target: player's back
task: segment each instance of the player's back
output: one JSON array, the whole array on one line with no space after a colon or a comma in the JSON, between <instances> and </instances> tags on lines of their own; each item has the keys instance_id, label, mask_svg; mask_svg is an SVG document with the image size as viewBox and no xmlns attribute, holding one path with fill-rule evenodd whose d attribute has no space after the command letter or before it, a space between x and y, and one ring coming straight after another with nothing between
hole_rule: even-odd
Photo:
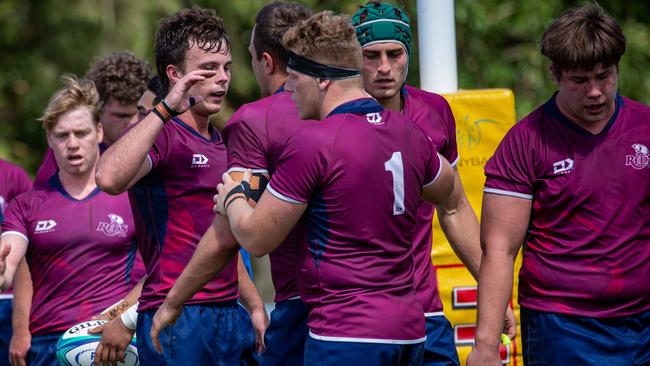
<instances>
[{"instance_id":1,"label":"player's back","mask_svg":"<svg viewBox=\"0 0 650 366\"><path fill-rule=\"evenodd\" d=\"M306 216L308 251L301 251L301 263L299 283L305 302L315 307L310 316L309 325L313 334L324 336L410 340L421 338L424 334L424 324L421 305L417 302L413 289L413 253L411 239L422 186L435 178L439 168L439 160L420 129L400 115L384 109L374 100L362 99L341 105L320 124L300 130L288 145L275 177L271 182L271 189L281 194L288 193L287 187L297 188L296 197L302 195L300 184L287 182L285 169L306 169L315 191L309 200ZM296 159L313 161L307 164L292 164Z\"/></svg>"},{"instance_id":2,"label":"player's back","mask_svg":"<svg viewBox=\"0 0 650 366\"><path fill-rule=\"evenodd\" d=\"M228 172L250 169L257 173L267 174L272 177L282 153L289 139L302 127L314 122L300 119L295 104L291 99L291 92L280 91L272 95L242 106L233 114L223 132L224 141L227 145L228 157ZM299 296L296 281L296 248L304 242L304 227L299 223L286 238L281 246L269 255L271 266L272 280L276 294L275 299L276 303Z\"/></svg>"}]
</instances>

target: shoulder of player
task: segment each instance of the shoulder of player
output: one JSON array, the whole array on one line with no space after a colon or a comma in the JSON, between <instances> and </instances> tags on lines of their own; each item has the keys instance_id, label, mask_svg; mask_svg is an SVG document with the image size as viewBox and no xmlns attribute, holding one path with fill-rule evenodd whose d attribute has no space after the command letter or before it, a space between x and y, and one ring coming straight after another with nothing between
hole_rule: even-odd
<instances>
[{"instance_id":1,"label":"shoulder of player","mask_svg":"<svg viewBox=\"0 0 650 366\"><path fill-rule=\"evenodd\" d=\"M290 93L286 92L281 92L244 104L237 109L229 119L224 129L224 134L227 129L231 130L241 126L252 126L249 128L254 128L254 126L263 126L261 122L265 121L265 116L270 113L272 109L280 107L281 108L286 99L290 99Z\"/></svg>"},{"instance_id":2,"label":"shoulder of player","mask_svg":"<svg viewBox=\"0 0 650 366\"><path fill-rule=\"evenodd\" d=\"M20 166L12 162L2 159L0 159L0 168L5 174L8 173L11 175L16 176L28 176L27 172Z\"/></svg>"},{"instance_id":3,"label":"shoulder of player","mask_svg":"<svg viewBox=\"0 0 650 366\"><path fill-rule=\"evenodd\" d=\"M449 108L449 104L445 98L441 95L436 93L426 91L409 85L405 85L405 88L407 95L418 101L423 102L427 104L436 109L442 107Z\"/></svg>"},{"instance_id":4,"label":"shoulder of player","mask_svg":"<svg viewBox=\"0 0 650 366\"><path fill-rule=\"evenodd\" d=\"M650 106L644 104L640 102L630 99L626 97L622 96L623 102L623 108L631 113L640 115L638 117L645 119L647 124L650 119Z\"/></svg>"}]
</instances>

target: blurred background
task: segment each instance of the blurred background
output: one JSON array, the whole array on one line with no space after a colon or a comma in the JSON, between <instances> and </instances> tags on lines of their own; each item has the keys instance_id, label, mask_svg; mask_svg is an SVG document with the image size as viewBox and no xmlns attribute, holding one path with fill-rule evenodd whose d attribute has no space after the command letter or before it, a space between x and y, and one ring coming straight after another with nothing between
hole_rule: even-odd
<instances>
[{"instance_id":1,"label":"blurred background","mask_svg":"<svg viewBox=\"0 0 650 366\"><path fill-rule=\"evenodd\" d=\"M0 6L0 157L16 162L34 174L42 158L46 143L38 119L54 90L60 86L60 76L64 73L83 74L94 59L116 50L129 50L153 64L153 38L159 19L180 9L194 4L214 8L227 24L233 45L233 76L226 109L215 117L224 120L241 104L256 99L259 95L247 50L255 13L268 1L257 0L203 1L160 0L154 1L107 0L1 0ZM548 76L548 63L538 52L538 42L544 29L553 18L577 2L557 0L455 0L459 88L464 89L493 88L508 88L514 91L518 119L549 98L554 88ZM602 0L600 4L621 23L628 41L627 49L620 66L619 88L622 94L650 105L650 2L643 0L632 1ZM296 0L318 11L326 9L351 14L366 0ZM419 86L419 68L426 65L418 65L418 47L416 41L408 82ZM416 0L392 1L404 7L411 16L417 34Z\"/></svg>"},{"instance_id":2,"label":"blurred background","mask_svg":"<svg viewBox=\"0 0 650 366\"><path fill-rule=\"evenodd\" d=\"M38 119L53 92L60 87L60 76L64 73L83 75L92 61L115 50L129 50L153 65L153 37L160 18L194 4L215 9L226 22L231 39L233 56L232 80L226 108L214 118L224 121L240 105L259 97L247 49L256 12L269 1L255 0L210 0L202 1L160 0L153 1L113 0L0 0L0 157L21 164L32 176L40 163L47 144ZM455 0L455 9L459 88L463 89L508 88L514 91L518 119L546 100L555 89L548 75L548 62L538 52L538 42L547 24L564 10L579 3L559 0ZM598 3L619 21L628 40L626 53L620 65L619 90L623 95L650 105L650 2L645 0L620 1L616 0L602 0ZM416 0L391 1L406 9L414 25L414 50L408 82L419 86L419 69L427 65L418 65ZM296 0L318 11L326 9L351 14L366 0ZM273 294L265 293L265 299L271 299Z\"/></svg>"}]
</instances>

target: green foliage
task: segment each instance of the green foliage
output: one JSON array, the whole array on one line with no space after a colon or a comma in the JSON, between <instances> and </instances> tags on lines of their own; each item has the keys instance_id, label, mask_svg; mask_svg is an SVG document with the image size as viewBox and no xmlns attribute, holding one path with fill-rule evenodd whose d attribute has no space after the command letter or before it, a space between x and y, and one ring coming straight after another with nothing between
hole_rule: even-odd
<instances>
[{"instance_id":1,"label":"green foliage","mask_svg":"<svg viewBox=\"0 0 650 366\"><path fill-rule=\"evenodd\" d=\"M193 3L179 0L140 1L118 0L76 0L72 1L32 0L3 0L0 4L0 46L3 50L0 64L0 156L16 161L33 173L40 163L46 143L38 119L53 92L60 86L59 78L64 73L83 75L91 60L116 50L126 49L153 63L153 38L159 19ZM549 97L555 88L548 75L548 62L538 52L538 42L545 27L563 10L576 4L565 0L455 0L458 55L459 88L472 89L501 87L515 90L518 117L522 117ZM628 39L628 48L620 66L619 88L622 94L648 104L650 99L650 3L641 0L623 2L612 0L601 0L600 4L619 20ZM255 14L268 0L204 0L197 3L202 6L214 8L227 23L233 46L233 79L228 98L229 106L216 117L226 119L236 107L259 97L247 50ZM296 0L318 11L327 9L352 14L364 0ZM393 1L406 8L417 30L416 0ZM419 68L416 43L408 82L417 85Z\"/></svg>"}]
</instances>

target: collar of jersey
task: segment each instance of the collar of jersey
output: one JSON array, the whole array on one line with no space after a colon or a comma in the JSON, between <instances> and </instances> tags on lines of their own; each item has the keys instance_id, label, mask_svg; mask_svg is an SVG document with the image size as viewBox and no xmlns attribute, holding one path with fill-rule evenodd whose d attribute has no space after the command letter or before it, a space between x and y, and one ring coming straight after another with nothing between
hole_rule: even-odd
<instances>
[{"instance_id":1,"label":"collar of jersey","mask_svg":"<svg viewBox=\"0 0 650 366\"><path fill-rule=\"evenodd\" d=\"M372 113L381 112L385 109L378 101L372 98L362 98L360 99L353 100L340 105L330 112L327 117L330 117L337 114L351 113L358 114L365 114Z\"/></svg>"},{"instance_id":2,"label":"collar of jersey","mask_svg":"<svg viewBox=\"0 0 650 366\"><path fill-rule=\"evenodd\" d=\"M220 136L210 122L208 125L208 130L212 138L208 139L193 128L187 124L177 117L173 117L173 121L177 123L191 133L205 141L210 142L216 142L220 140Z\"/></svg>"},{"instance_id":3,"label":"collar of jersey","mask_svg":"<svg viewBox=\"0 0 650 366\"><path fill-rule=\"evenodd\" d=\"M544 111L557 119L563 124L581 134L588 136L599 136L607 133L607 132L614 124L618 116L620 110L624 105L624 101L622 97L619 93L616 94L615 103L615 111L605 127L600 133L594 134L583 128L573 122L561 112L557 106L556 100L557 92L555 92L553 96L544 104Z\"/></svg>"},{"instance_id":4,"label":"collar of jersey","mask_svg":"<svg viewBox=\"0 0 650 366\"><path fill-rule=\"evenodd\" d=\"M89 200L95 196L101 191L99 187L97 187L85 197L80 199L77 199L73 197L67 192L63 186L59 176L59 172L57 169L57 173L52 176L50 180L50 185L56 189L66 198L72 201L79 202L83 202Z\"/></svg>"}]
</instances>

